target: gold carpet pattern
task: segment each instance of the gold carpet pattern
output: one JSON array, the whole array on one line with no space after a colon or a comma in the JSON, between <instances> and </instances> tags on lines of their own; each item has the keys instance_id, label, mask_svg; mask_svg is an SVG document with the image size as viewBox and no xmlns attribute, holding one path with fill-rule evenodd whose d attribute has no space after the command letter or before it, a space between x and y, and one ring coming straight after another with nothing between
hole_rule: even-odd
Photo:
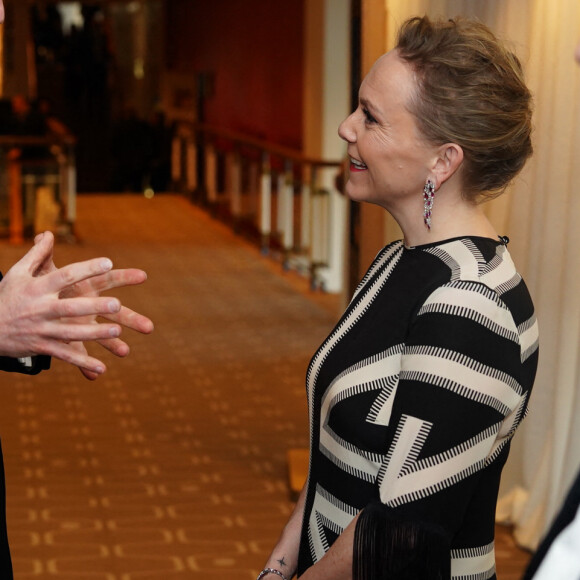
<instances>
[{"instance_id":1,"label":"gold carpet pattern","mask_svg":"<svg viewBox=\"0 0 580 580\"><path fill-rule=\"evenodd\" d=\"M256 577L292 508L288 485L286 450L305 447L308 441L304 377L309 358L337 320L338 299L309 293L308 282L288 272L179 196L161 195L149 200L137 195L93 195L78 197L77 244L60 243L56 250L56 264L100 256L110 256L117 267L141 267L149 273L147 284L118 292L127 305L150 316L157 326L152 336L125 333L133 351L125 361L105 356L109 371L95 383L87 382L78 371L54 360L52 369L36 377L1 374L0 429L6 464L9 530L16 580L83 580L250 580ZM499 580L517 580L527 559L504 530L498 539ZM4 272L25 250L1 242L0 263Z\"/></svg>"}]
</instances>

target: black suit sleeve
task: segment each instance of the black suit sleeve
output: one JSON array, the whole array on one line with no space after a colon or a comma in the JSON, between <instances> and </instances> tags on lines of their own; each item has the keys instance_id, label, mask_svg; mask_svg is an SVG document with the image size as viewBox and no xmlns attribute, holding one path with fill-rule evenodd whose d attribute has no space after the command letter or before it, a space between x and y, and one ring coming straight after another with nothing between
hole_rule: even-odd
<instances>
[{"instance_id":1,"label":"black suit sleeve","mask_svg":"<svg viewBox=\"0 0 580 580\"><path fill-rule=\"evenodd\" d=\"M51 357L43 355L38 355L40 356L28 357L25 359L21 359L6 357L0 357L0 371L13 372L21 373L22 374L35 375L44 370L49 370L51 362Z\"/></svg>"}]
</instances>

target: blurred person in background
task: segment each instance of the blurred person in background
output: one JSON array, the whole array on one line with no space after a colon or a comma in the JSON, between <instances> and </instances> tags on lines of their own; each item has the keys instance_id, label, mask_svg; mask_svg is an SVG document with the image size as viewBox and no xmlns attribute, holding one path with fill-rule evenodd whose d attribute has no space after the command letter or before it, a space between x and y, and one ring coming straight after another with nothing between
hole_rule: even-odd
<instances>
[{"instance_id":1,"label":"blurred person in background","mask_svg":"<svg viewBox=\"0 0 580 580\"><path fill-rule=\"evenodd\" d=\"M522 580L580 580L580 471L579 471L566 496L560 509L532 557ZM574 55L578 64L580 64L580 41L576 47Z\"/></svg>"},{"instance_id":2,"label":"blurred person in background","mask_svg":"<svg viewBox=\"0 0 580 580\"><path fill-rule=\"evenodd\" d=\"M120 337L123 327L150 334L154 326L148 318L127 308L117 298L100 296L102 292L124 286L140 284L146 280L146 273L137 269L115 270L109 258L98 258L57 268L53 261L54 236L47 232L37 236L33 248L7 272L0 282L0 370L30 374L35 374L50 367L50 358L54 357L78 367L86 378L94 380L106 371L105 363L89 355L85 347L85 342L95 342L119 357L129 354L129 347ZM6 525L5 484L0 449L0 579L11 580L13 576ZM0 0L0 22L4 21L4 5Z\"/></svg>"}]
</instances>

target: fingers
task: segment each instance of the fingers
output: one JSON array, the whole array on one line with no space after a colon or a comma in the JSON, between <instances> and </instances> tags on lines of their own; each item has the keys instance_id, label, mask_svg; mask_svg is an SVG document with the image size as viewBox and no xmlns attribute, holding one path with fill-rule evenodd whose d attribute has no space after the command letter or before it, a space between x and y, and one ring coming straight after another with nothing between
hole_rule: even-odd
<instances>
[{"instance_id":1,"label":"fingers","mask_svg":"<svg viewBox=\"0 0 580 580\"><path fill-rule=\"evenodd\" d=\"M22 269L31 275L35 275L38 271L42 269L43 265L52 261L52 257L54 245L54 235L50 232L46 232L43 234L39 234L35 239L35 244L12 268L18 270Z\"/></svg>"},{"instance_id":2,"label":"fingers","mask_svg":"<svg viewBox=\"0 0 580 580\"><path fill-rule=\"evenodd\" d=\"M83 356L87 356L87 352L85 347L82 342L78 342L74 343L69 343L67 350L70 351L75 351L78 353L79 361ZM80 366L79 369L84 376L89 380L93 381L97 379L103 372L96 372L87 368ZM98 368L104 372L105 369L104 364ZM69 362L69 360L66 361Z\"/></svg>"},{"instance_id":3,"label":"fingers","mask_svg":"<svg viewBox=\"0 0 580 580\"><path fill-rule=\"evenodd\" d=\"M137 269L116 269L104 274L95 276L86 281L90 284L91 290L97 293L120 287L141 284L147 280L147 274L143 270Z\"/></svg>"},{"instance_id":4,"label":"fingers","mask_svg":"<svg viewBox=\"0 0 580 580\"><path fill-rule=\"evenodd\" d=\"M58 358L68 363L78 366L80 371L86 379L93 381L100 377L106 370L105 365L99 360L92 357L88 356L85 346L82 342L71 342L67 344L62 344L53 349L51 353L53 357ZM105 339L96 341L96 342L115 355L121 357L126 356L129 352L129 347L125 342L119 339Z\"/></svg>"},{"instance_id":5,"label":"fingers","mask_svg":"<svg viewBox=\"0 0 580 580\"><path fill-rule=\"evenodd\" d=\"M52 232L43 232L38 234L37 234L34 239L34 245L36 245L42 241L45 236L45 233L49 233L50 234Z\"/></svg>"},{"instance_id":6,"label":"fingers","mask_svg":"<svg viewBox=\"0 0 580 580\"><path fill-rule=\"evenodd\" d=\"M73 343L69 344L58 342L53 342L50 351L46 353L53 357L80 368L84 375L92 380L106 372L106 367L104 363L97 359L88 355L82 343Z\"/></svg>"},{"instance_id":7,"label":"fingers","mask_svg":"<svg viewBox=\"0 0 580 580\"><path fill-rule=\"evenodd\" d=\"M86 324L70 323L68 324L61 321L48 322L43 333L51 344L48 348L52 348L52 342L57 341L72 342L76 341L80 342L104 340L119 337L122 330L120 326L116 324L98 323L90 323ZM51 353L43 349L42 354L49 354Z\"/></svg>"},{"instance_id":8,"label":"fingers","mask_svg":"<svg viewBox=\"0 0 580 580\"><path fill-rule=\"evenodd\" d=\"M37 235L34 240L35 247L36 246L44 242L44 244L48 244L50 251L44 251L44 259L37 265L33 265L32 275L36 277L47 274L56 270L56 267L53 261L54 239L54 235L50 232L45 232ZM40 246L41 250L44 246Z\"/></svg>"},{"instance_id":9,"label":"fingers","mask_svg":"<svg viewBox=\"0 0 580 580\"><path fill-rule=\"evenodd\" d=\"M100 345L113 354L118 357L122 358L128 355L130 351L129 346L123 340L116 338L118 339L106 339L97 341Z\"/></svg>"},{"instance_id":10,"label":"fingers","mask_svg":"<svg viewBox=\"0 0 580 580\"><path fill-rule=\"evenodd\" d=\"M70 264L59 269L41 278L43 289L47 292L58 294L63 290L73 285L89 278L103 274L110 271L113 265L110 259L106 258L97 258L81 262ZM44 240L39 243L39 245L44 244Z\"/></svg>"},{"instance_id":11,"label":"fingers","mask_svg":"<svg viewBox=\"0 0 580 580\"><path fill-rule=\"evenodd\" d=\"M92 297L88 298L80 297L75 298L66 298L55 301L52 313L54 318L58 318L62 317L67 318L100 315L105 317L112 314L118 313L122 308L121 302L116 298L112 297Z\"/></svg>"},{"instance_id":12,"label":"fingers","mask_svg":"<svg viewBox=\"0 0 580 580\"><path fill-rule=\"evenodd\" d=\"M15 352L31 352L49 355L79 367L87 378L93 380L107 369L102 362L88 355L82 341L95 341L116 356L123 357L129 353L129 346L119 338L123 326L145 334L152 332L153 324L150 319L123 306L117 298L99 296L101 291L144 283L148 275L140 269L112 270L113 264L109 258L98 258L75 263L56 269L53 262L54 237L52 233L46 232L35 238L34 245L27 253L7 274L2 283L3 295L11 299L14 304L4 322L4 327L13 329ZM106 322L97 322L96 317L103 317Z\"/></svg>"},{"instance_id":13,"label":"fingers","mask_svg":"<svg viewBox=\"0 0 580 580\"><path fill-rule=\"evenodd\" d=\"M93 381L100 377L100 374L90 371L87 369L81 367L79 369L83 375L84 376L89 380Z\"/></svg>"},{"instance_id":14,"label":"fingers","mask_svg":"<svg viewBox=\"0 0 580 580\"><path fill-rule=\"evenodd\" d=\"M154 323L148 318L124 306L122 306L119 312L100 316L112 322L114 322L125 327L143 334L150 334L154 329Z\"/></svg>"}]
</instances>

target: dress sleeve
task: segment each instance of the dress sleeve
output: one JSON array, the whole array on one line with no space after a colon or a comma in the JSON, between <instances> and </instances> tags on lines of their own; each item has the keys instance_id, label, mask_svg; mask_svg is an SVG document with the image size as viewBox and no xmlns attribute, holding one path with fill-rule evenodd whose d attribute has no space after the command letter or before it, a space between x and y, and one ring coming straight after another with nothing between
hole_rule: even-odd
<instances>
[{"instance_id":1,"label":"dress sleeve","mask_svg":"<svg viewBox=\"0 0 580 580\"><path fill-rule=\"evenodd\" d=\"M437 289L419 310L408 335L402 355L401 368L392 417L398 423L392 426L395 430L380 477L380 494L382 502L393 507L438 494L473 476L486 467L509 441L525 412L531 385L521 384L522 370L522 355L518 329L509 310L493 292L483 285L472 283L470 288L453 284ZM455 503L453 512L460 507Z\"/></svg>"},{"instance_id":2,"label":"dress sleeve","mask_svg":"<svg viewBox=\"0 0 580 580\"><path fill-rule=\"evenodd\" d=\"M494 518L500 474L509 450L509 442L526 411L533 374L526 365L536 365L521 336L529 327L529 321L518 325L511 311L496 293L480 282L456 281L436 289L419 308L411 323L402 353L401 368L389 424L390 436L377 481L380 500L387 513L390 509L406 524L438 526L449 539L457 569L465 568L466 573L481 573L492 579L494 566L493 549ZM379 541L388 551L389 539L363 532L358 547ZM452 573L452 578L464 576Z\"/></svg>"}]
</instances>

